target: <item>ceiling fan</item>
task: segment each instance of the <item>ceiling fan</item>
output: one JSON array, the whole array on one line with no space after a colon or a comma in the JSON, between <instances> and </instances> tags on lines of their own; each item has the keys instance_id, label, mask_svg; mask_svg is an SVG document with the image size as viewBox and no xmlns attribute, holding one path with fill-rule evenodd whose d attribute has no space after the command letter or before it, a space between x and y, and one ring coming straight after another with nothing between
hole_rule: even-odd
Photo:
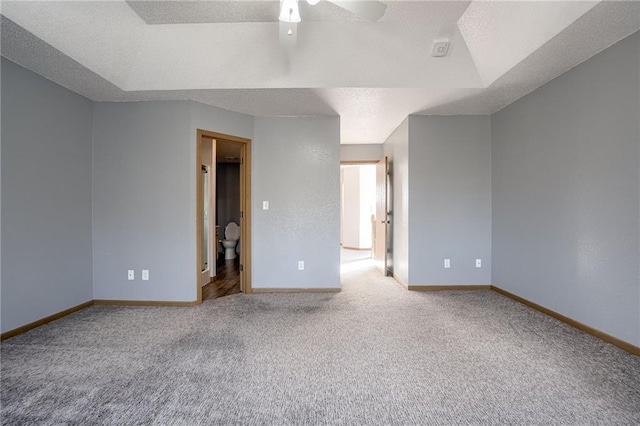
<instances>
[{"instance_id":1,"label":"ceiling fan","mask_svg":"<svg viewBox=\"0 0 640 426\"><path fill-rule=\"evenodd\" d=\"M365 1L359 0L325 0L356 15L372 21L377 21L384 15L387 5L377 0ZM279 21L283 23L294 24L301 22L301 18L298 5L298 0L281 0ZM306 0L309 5L313 6L319 3L320 0ZM290 27L287 34L291 36L293 32Z\"/></svg>"}]
</instances>

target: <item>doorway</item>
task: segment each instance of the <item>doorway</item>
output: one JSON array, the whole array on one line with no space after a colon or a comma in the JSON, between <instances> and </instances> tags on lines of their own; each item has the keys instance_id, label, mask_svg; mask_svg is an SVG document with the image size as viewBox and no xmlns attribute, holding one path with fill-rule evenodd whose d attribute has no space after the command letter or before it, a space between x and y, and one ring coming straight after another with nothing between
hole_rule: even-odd
<instances>
[{"instance_id":1,"label":"doorway","mask_svg":"<svg viewBox=\"0 0 640 426\"><path fill-rule=\"evenodd\" d=\"M357 265L353 262L358 262L361 267L373 263L378 270L385 275L392 276L392 255L391 245L392 239L391 212L391 183L390 164L386 157L378 161L348 162L341 162L341 238L340 236L342 265L342 270L353 270ZM346 262L352 265L345 268Z\"/></svg>"},{"instance_id":2,"label":"doorway","mask_svg":"<svg viewBox=\"0 0 640 426\"><path fill-rule=\"evenodd\" d=\"M359 267L366 267L374 259L376 215L376 166L372 163L360 163L354 164L342 163L340 169L341 207L340 211L341 219L340 236L342 269L349 265L348 269Z\"/></svg>"},{"instance_id":3,"label":"doorway","mask_svg":"<svg viewBox=\"0 0 640 426\"><path fill-rule=\"evenodd\" d=\"M197 130L196 224L197 292L198 304L207 299L240 292L251 293L250 259L251 247L250 197L251 173L251 140L230 135L202 130Z\"/></svg>"},{"instance_id":4,"label":"doorway","mask_svg":"<svg viewBox=\"0 0 640 426\"><path fill-rule=\"evenodd\" d=\"M374 236L373 228L376 211L376 185L375 164L359 164L357 165L341 165L341 244L344 249L366 251L372 256Z\"/></svg>"}]
</instances>

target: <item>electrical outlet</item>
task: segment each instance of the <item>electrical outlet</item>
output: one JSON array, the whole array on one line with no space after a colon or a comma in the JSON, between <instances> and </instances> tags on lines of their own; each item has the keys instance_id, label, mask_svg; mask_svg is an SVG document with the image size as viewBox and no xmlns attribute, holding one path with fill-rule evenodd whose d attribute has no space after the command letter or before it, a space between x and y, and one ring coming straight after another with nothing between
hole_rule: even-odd
<instances>
[{"instance_id":1,"label":"electrical outlet","mask_svg":"<svg viewBox=\"0 0 640 426\"><path fill-rule=\"evenodd\" d=\"M304 270L304 261L298 261L298 270Z\"/></svg>"},{"instance_id":2,"label":"electrical outlet","mask_svg":"<svg viewBox=\"0 0 640 426\"><path fill-rule=\"evenodd\" d=\"M476 268L480 268L482 267L482 263L481 259L476 259L475 264Z\"/></svg>"},{"instance_id":3,"label":"electrical outlet","mask_svg":"<svg viewBox=\"0 0 640 426\"><path fill-rule=\"evenodd\" d=\"M451 259L444 259L444 268L449 268L451 267L450 260Z\"/></svg>"},{"instance_id":4,"label":"electrical outlet","mask_svg":"<svg viewBox=\"0 0 640 426\"><path fill-rule=\"evenodd\" d=\"M142 270L142 280L147 281L145 280L149 280L149 270Z\"/></svg>"},{"instance_id":5,"label":"electrical outlet","mask_svg":"<svg viewBox=\"0 0 640 426\"><path fill-rule=\"evenodd\" d=\"M130 280L134 280L135 278L135 274L134 270L128 270L127 279Z\"/></svg>"}]
</instances>

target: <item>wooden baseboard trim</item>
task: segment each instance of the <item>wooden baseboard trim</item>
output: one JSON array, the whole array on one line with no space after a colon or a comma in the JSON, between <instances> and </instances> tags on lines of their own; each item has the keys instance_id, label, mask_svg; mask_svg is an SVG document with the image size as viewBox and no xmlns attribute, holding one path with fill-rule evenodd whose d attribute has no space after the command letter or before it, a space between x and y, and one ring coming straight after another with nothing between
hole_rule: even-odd
<instances>
[{"instance_id":1,"label":"wooden baseboard trim","mask_svg":"<svg viewBox=\"0 0 640 426\"><path fill-rule=\"evenodd\" d=\"M438 285L420 286L408 285L394 274L393 277L398 284L411 291L469 290L480 290L489 289L552 317L586 333L640 357L640 348L634 345L558 313L521 297L493 285L467 285L445 286ZM93 305L138 306L154 306L189 307L197 305L197 301L190 302L158 301L113 300L98 299L89 301L9 331L0 334L0 342L66 316ZM258 293L333 293L340 292L341 288L253 288L251 292Z\"/></svg>"},{"instance_id":2,"label":"wooden baseboard trim","mask_svg":"<svg viewBox=\"0 0 640 426\"><path fill-rule=\"evenodd\" d=\"M179 301L156 301L134 300L115 300L97 299L93 301L95 305L101 305L124 306L149 306L172 307L191 307L196 305L199 303L196 301L187 302Z\"/></svg>"},{"instance_id":3,"label":"wooden baseboard trim","mask_svg":"<svg viewBox=\"0 0 640 426\"><path fill-rule=\"evenodd\" d=\"M573 327L602 340L629 352L640 357L640 348L634 345L589 326L551 310L521 297L500 288L492 285L491 289L498 293L552 317Z\"/></svg>"},{"instance_id":4,"label":"wooden baseboard trim","mask_svg":"<svg viewBox=\"0 0 640 426\"><path fill-rule=\"evenodd\" d=\"M409 289L409 285L406 283L395 274L392 274L392 276L397 283L404 288L408 290Z\"/></svg>"},{"instance_id":5,"label":"wooden baseboard trim","mask_svg":"<svg viewBox=\"0 0 640 426\"><path fill-rule=\"evenodd\" d=\"M486 285L412 285L408 284L401 279L395 274L391 275L399 285L410 291L433 291L456 290L490 290L492 286L488 284Z\"/></svg>"},{"instance_id":6,"label":"wooden baseboard trim","mask_svg":"<svg viewBox=\"0 0 640 426\"><path fill-rule=\"evenodd\" d=\"M458 291L463 290L463 291L476 290L490 290L492 285L485 285L409 285L407 290L414 291L439 291L454 290Z\"/></svg>"},{"instance_id":7,"label":"wooden baseboard trim","mask_svg":"<svg viewBox=\"0 0 640 426\"><path fill-rule=\"evenodd\" d=\"M3 333L0 336L0 341L7 339L26 332L38 327L59 319L83 309L84 309L94 304L93 300L89 301L54 314L33 322Z\"/></svg>"},{"instance_id":8,"label":"wooden baseboard trim","mask_svg":"<svg viewBox=\"0 0 640 426\"><path fill-rule=\"evenodd\" d=\"M252 293L336 293L341 292L341 288L252 288Z\"/></svg>"}]
</instances>

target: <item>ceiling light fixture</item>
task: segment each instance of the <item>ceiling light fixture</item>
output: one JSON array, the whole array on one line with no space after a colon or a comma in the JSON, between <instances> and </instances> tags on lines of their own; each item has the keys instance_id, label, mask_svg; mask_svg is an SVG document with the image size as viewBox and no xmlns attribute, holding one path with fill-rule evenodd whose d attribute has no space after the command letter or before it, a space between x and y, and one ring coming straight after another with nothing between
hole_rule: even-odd
<instances>
[{"instance_id":1,"label":"ceiling light fixture","mask_svg":"<svg viewBox=\"0 0 640 426\"><path fill-rule=\"evenodd\" d=\"M279 19L281 22L292 23L297 23L301 22L301 18L299 12L298 4L297 0L281 0L281 9Z\"/></svg>"},{"instance_id":2,"label":"ceiling light fixture","mask_svg":"<svg viewBox=\"0 0 640 426\"><path fill-rule=\"evenodd\" d=\"M308 4L313 6L319 3L320 0L307 0L307 2Z\"/></svg>"}]
</instances>

